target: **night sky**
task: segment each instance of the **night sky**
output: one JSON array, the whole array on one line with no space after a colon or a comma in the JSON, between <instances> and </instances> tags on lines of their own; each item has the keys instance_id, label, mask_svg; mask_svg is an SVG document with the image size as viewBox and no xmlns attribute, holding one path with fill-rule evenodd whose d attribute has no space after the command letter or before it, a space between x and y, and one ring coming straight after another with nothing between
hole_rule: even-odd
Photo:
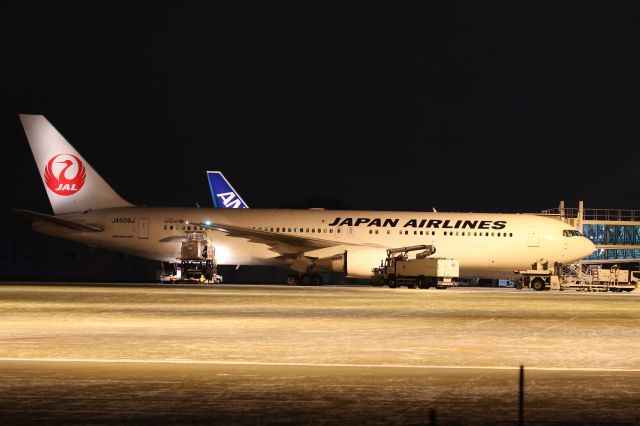
<instances>
[{"instance_id":1,"label":"night sky","mask_svg":"<svg viewBox=\"0 0 640 426\"><path fill-rule=\"evenodd\" d=\"M0 118L3 153L0 181L5 185L3 207L51 211L17 115L22 112L44 114L122 196L135 204L184 206L211 205L205 170L222 170L251 207L334 207L389 210L532 212L557 206L562 199L572 208L582 199L587 207L640 209L638 145L640 134L640 9L635 2L563 3L552 2L452 3L437 7L407 8L391 3L375 7L324 2L265 2L261 5L233 7L194 3L124 2L33 3L21 1L1 3L2 43ZM10 213L8 221L23 221Z\"/></svg>"}]
</instances>

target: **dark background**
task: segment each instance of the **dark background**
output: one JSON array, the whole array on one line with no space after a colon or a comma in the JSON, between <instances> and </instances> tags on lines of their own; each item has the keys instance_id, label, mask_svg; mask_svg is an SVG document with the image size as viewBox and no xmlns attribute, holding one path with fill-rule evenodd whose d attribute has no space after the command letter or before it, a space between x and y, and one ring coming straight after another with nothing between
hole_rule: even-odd
<instances>
[{"instance_id":1,"label":"dark background","mask_svg":"<svg viewBox=\"0 0 640 426\"><path fill-rule=\"evenodd\" d=\"M17 116L19 112L44 114L123 197L136 204L184 206L212 205L204 171L221 169L251 207L311 207L398 210L533 212L557 206L561 199L571 208L584 199L586 207L640 209L638 153L640 105L640 7L635 2L510 2L500 3L472 2L410 8L391 2L384 5L319 2L269 2L231 7L205 3L119 2L2 2L0 125L3 152L0 181L3 185L1 258L15 267L31 256L36 263L53 250L76 265L88 249L33 234L25 220L8 211L14 207L50 212L48 201ZM135 274L149 265L120 255L102 253L110 262L120 258L122 275ZM43 277L51 268L41 266Z\"/></svg>"}]
</instances>

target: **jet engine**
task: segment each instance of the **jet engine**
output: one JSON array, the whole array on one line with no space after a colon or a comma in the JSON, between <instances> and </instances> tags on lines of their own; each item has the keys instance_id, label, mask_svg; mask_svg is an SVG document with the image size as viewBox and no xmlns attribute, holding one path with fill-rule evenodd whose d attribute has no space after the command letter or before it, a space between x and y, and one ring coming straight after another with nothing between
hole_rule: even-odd
<instances>
[{"instance_id":1,"label":"jet engine","mask_svg":"<svg viewBox=\"0 0 640 426\"><path fill-rule=\"evenodd\" d=\"M386 250L382 248L364 248L362 249L350 250L333 256L319 259L314 262L314 266L316 270L320 270L344 273L347 277L358 278L370 278L372 275L372 269L379 266L383 262L386 257Z\"/></svg>"}]
</instances>

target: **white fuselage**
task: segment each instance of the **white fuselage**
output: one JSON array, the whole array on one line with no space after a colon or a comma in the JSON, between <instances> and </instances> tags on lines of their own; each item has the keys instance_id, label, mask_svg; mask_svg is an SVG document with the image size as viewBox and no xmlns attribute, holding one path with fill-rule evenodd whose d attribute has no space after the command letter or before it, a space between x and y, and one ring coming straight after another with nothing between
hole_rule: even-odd
<instances>
[{"instance_id":1,"label":"white fuselage","mask_svg":"<svg viewBox=\"0 0 640 426\"><path fill-rule=\"evenodd\" d=\"M335 242L334 246L305 252L304 255L313 258L323 258L343 253L366 253L371 259L371 268L378 266L386 249L423 244L433 244L438 252L433 256L459 259L461 277L509 277L516 270L529 269L533 263L542 260L561 263L573 262L590 254L594 249L593 243L581 236L564 236L562 230L574 230L570 226L557 219L529 214L461 213L376 211L341 211L319 210L178 208L148 208L128 207L90 211L82 214L69 214L60 217L76 222L104 228L103 232L78 232L47 223L35 222L34 229L44 233L100 247L161 261L176 262L179 258L182 239L200 223L222 224L267 232L274 235L285 234ZM291 264L291 257L282 256L266 244L251 242L246 238L230 236L220 231L208 229L204 231L214 247L218 264L241 265L273 265L286 267Z\"/></svg>"}]
</instances>

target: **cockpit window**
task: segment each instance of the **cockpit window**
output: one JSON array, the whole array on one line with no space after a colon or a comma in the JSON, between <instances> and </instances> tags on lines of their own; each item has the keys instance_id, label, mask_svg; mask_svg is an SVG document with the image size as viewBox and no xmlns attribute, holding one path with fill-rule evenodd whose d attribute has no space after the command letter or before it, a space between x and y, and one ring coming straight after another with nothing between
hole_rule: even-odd
<instances>
[{"instance_id":1,"label":"cockpit window","mask_svg":"<svg viewBox=\"0 0 640 426\"><path fill-rule=\"evenodd\" d=\"M568 237L578 236L582 236L582 235L579 231L575 230L563 230L563 236Z\"/></svg>"}]
</instances>

